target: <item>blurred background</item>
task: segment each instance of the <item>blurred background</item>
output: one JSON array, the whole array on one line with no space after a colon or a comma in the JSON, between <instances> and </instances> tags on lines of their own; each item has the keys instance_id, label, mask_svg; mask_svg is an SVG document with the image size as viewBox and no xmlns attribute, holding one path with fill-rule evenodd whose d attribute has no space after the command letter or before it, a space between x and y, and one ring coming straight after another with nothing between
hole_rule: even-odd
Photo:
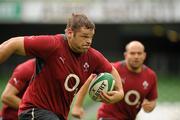
<instances>
[{"instance_id":1,"label":"blurred background","mask_svg":"<svg viewBox=\"0 0 180 120\"><path fill-rule=\"evenodd\" d=\"M166 120L179 120L180 108L180 96L178 93L180 90L180 20L180 0L0 0L0 43L12 37L19 36L50 34L55 34L64 33L67 18L74 12L79 12L84 13L96 23L96 33L93 42L93 47L100 51L111 61L123 60L123 54L125 45L132 40L139 40L145 45L148 56L145 63L153 69L158 74L158 86L159 96L157 108L151 114L145 114L142 110L137 119L150 120L157 120L161 119ZM29 58L17 56L12 56L12 57L4 63L0 65L0 95L3 90L15 66ZM94 102L87 96L85 103L85 107L86 113L85 120L95 120L96 112L99 103ZM69 120L73 119L70 115Z\"/></svg>"}]
</instances>

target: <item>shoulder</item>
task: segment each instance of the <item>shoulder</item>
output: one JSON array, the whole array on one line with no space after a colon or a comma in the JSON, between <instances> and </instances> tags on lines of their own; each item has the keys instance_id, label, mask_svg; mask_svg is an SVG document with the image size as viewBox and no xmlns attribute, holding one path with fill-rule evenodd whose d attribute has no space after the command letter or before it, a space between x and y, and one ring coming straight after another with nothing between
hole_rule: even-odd
<instances>
[{"instance_id":1,"label":"shoulder","mask_svg":"<svg viewBox=\"0 0 180 120\"><path fill-rule=\"evenodd\" d=\"M53 42L62 40L64 38L62 34L58 34L54 35L40 35L28 36L24 36L25 43L27 40L28 42L31 41L32 42L33 41L37 43L42 43L40 44L44 43L51 43L49 42L53 43ZM43 44L45 45L47 44Z\"/></svg>"},{"instance_id":2,"label":"shoulder","mask_svg":"<svg viewBox=\"0 0 180 120\"><path fill-rule=\"evenodd\" d=\"M125 61L117 61L110 63L116 68L122 68L126 66Z\"/></svg>"},{"instance_id":3,"label":"shoulder","mask_svg":"<svg viewBox=\"0 0 180 120\"><path fill-rule=\"evenodd\" d=\"M14 70L12 74L10 80L9 78L9 83L12 85L17 87L18 89L20 86L24 86L25 83L30 81L35 71L35 59L31 59L29 60L28 60L18 65Z\"/></svg>"},{"instance_id":4,"label":"shoulder","mask_svg":"<svg viewBox=\"0 0 180 120\"><path fill-rule=\"evenodd\" d=\"M105 56L100 52L97 50L93 48L89 48L88 52L86 53L89 55L91 55L91 57L95 57L96 58L104 56L103 57Z\"/></svg>"},{"instance_id":5,"label":"shoulder","mask_svg":"<svg viewBox=\"0 0 180 120\"><path fill-rule=\"evenodd\" d=\"M63 34L58 34L53 36L55 46L60 47L64 46L65 47L67 46L64 44L67 44L67 40L65 35Z\"/></svg>"},{"instance_id":6,"label":"shoulder","mask_svg":"<svg viewBox=\"0 0 180 120\"><path fill-rule=\"evenodd\" d=\"M100 53L99 51L91 47L92 48L89 48L88 52L89 54L93 54Z\"/></svg>"},{"instance_id":7,"label":"shoulder","mask_svg":"<svg viewBox=\"0 0 180 120\"><path fill-rule=\"evenodd\" d=\"M34 67L35 63L35 59L31 59L29 60L28 60L20 64L15 68L18 69L22 69L32 67L32 64Z\"/></svg>"},{"instance_id":8,"label":"shoulder","mask_svg":"<svg viewBox=\"0 0 180 120\"><path fill-rule=\"evenodd\" d=\"M157 75L155 71L149 67L145 65L143 65L143 69L145 70L146 74L147 74L152 77L156 79L157 77Z\"/></svg>"},{"instance_id":9,"label":"shoulder","mask_svg":"<svg viewBox=\"0 0 180 120\"><path fill-rule=\"evenodd\" d=\"M22 76L26 77L27 76L32 75L35 69L35 59L31 59L26 61L25 62L18 65L14 70L13 74L16 76Z\"/></svg>"},{"instance_id":10,"label":"shoulder","mask_svg":"<svg viewBox=\"0 0 180 120\"><path fill-rule=\"evenodd\" d=\"M143 69L147 71L148 73L152 74L156 74L154 70L146 65L143 65Z\"/></svg>"},{"instance_id":11,"label":"shoulder","mask_svg":"<svg viewBox=\"0 0 180 120\"><path fill-rule=\"evenodd\" d=\"M55 35L51 35L41 36L45 38L44 39L52 40L50 41L56 45L58 44L56 43L61 43L65 41L65 37L64 34L57 34Z\"/></svg>"},{"instance_id":12,"label":"shoulder","mask_svg":"<svg viewBox=\"0 0 180 120\"><path fill-rule=\"evenodd\" d=\"M66 39L64 34L55 34L57 35L53 35L53 38L57 40L63 41L67 40Z\"/></svg>"}]
</instances>

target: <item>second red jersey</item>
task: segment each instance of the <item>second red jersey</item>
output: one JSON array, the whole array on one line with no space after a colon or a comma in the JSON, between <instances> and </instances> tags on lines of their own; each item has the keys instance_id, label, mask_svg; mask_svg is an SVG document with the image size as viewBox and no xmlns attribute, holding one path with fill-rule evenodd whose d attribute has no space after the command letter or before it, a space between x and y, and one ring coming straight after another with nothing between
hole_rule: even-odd
<instances>
[{"instance_id":1,"label":"second red jersey","mask_svg":"<svg viewBox=\"0 0 180 120\"><path fill-rule=\"evenodd\" d=\"M9 81L7 82L9 83L19 91L18 95L16 95L20 98L22 97L30 82L34 74L35 68L35 59L30 59L32 60L29 60L19 65L15 68L11 77ZM9 105L3 104L2 115L3 119L6 120L18 120L18 110L8 106Z\"/></svg>"},{"instance_id":2,"label":"second red jersey","mask_svg":"<svg viewBox=\"0 0 180 120\"><path fill-rule=\"evenodd\" d=\"M113 63L113 65L118 71L121 77L124 91L125 95L123 99L119 102L115 104L105 104L103 103L99 109L98 113L98 117L109 118L110 118L113 120L135 120L137 114L140 110L141 108L141 104L145 98L149 100L153 100L157 98L157 86L156 75L151 69L144 65L142 70L141 73L135 73L128 70L125 62L115 62L117 63Z\"/></svg>"}]
</instances>

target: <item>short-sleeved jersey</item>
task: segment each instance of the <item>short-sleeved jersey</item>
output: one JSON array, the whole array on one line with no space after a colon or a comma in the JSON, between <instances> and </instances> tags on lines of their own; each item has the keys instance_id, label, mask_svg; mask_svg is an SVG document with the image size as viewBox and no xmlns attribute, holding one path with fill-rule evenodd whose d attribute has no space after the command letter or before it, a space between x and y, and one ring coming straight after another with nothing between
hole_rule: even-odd
<instances>
[{"instance_id":1,"label":"short-sleeved jersey","mask_svg":"<svg viewBox=\"0 0 180 120\"><path fill-rule=\"evenodd\" d=\"M135 120L137 113L140 111L142 102L145 98L149 100L155 100L157 97L157 78L155 72L154 72L148 67L144 65L143 66L142 70L140 73L136 73L129 71L127 67L125 62L123 60L122 62L118 61L119 62L112 63L119 73L121 77L124 91L125 95L123 99L119 102L115 104L108 104L102 103L98 111L98 118L102 118L100 117L106 118L110 118L113 120Z\"/></svg>"},{"instance_id":2,"label":"short-sleeved jersey","mask_svg":"<svg viewBox=\"0 0 180 120\"><path fill-rule=\"evenodd\" d=\"M110 72L112 71L112 66L109 62L101 53L91 47L86 53L82 54L78 54L73 52L70 48L66 39L65 35L59 34L58 35L36 36L24 37L24 43L26 54L34 56L39 59L37 66L38 70L37 74L31 85L29 86L24 95L20 107L19 113L25 110L35 107L45 109L53 112L60 117L64 117L64 119L67 119L71 103L74 96L85 82L89 75L93 73Z\"/></svg>"},{"instance_id":3,"label":"short-sleeved jersey","mask_svg":"<svg viewBox=\"0 0 180 120\"><path fill-rule=\"evenodd\" d=\"M35 71L35 59L30 59L32 60L29 60L19 65L15 68L11 77L8 82L10 84L16 88L19 92L17 96L20 98L22 98L22 94L23 95L31 80ZM18 110L10 107L8 105L4 104L3 103L2 115L3 119L6 120L18 120Z\"/></svg>"}]
</instances>

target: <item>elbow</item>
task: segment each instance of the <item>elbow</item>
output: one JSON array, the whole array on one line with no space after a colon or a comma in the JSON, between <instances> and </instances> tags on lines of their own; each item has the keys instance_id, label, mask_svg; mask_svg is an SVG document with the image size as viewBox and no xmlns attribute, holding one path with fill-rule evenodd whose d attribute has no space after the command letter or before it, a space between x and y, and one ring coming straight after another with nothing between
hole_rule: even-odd
<instances>
[{"instance_id":1,"label":"elbow","mask_svg":"<svg viewBox=\"0 0 180 120\"><path fill-rule=\"evenodd\" d=\"M1 99L2 103L6 104L10 97L8 94L4 94L4 92L1 96Z\"/></svg>"},{"instance_id":2,"label":"elbow","mask_svg":"<svg viewBox=\"0 0 180 120\"><path fill-rule=\"evenodd\" d=\"M4 103L4 102L6 98L6 97L3 93L1 96L1 102Z\"/></svg>"},{"instance_id":3,"label":"elbow","mask_svg":"<svg viewBox=\"0 0 180 120\"><path fill-rule=\"evenodd\" d=\"M149 110L144 109L144 112L149 113L153 111L153 109Z\"/></svg>"},{"instance_id":4,"label":"elbow","mask_svg":"<svg viewBox=\"0 0 180 120\"><path fill-rule=\"evenodd\" d=\"M119 93L119 101L121 101L124 97L124 92L123 88L117 88L119 89L114 89L117 90Z\"/></svg>"},{"instance_id":5,"label":"elbow","mask_svg":"<svg viewBox=\"0 0 180 120\"><path fill-rule=\"evenodd\" d=\"M121 101L124 97L124 92L123 87L121 87L117 90L120 92L121 99L120 99Z\"/></svg>"},{"instance_id":6,"label":"elbow","mask_svg":"<svg viewBox=\"0 0 180 120\"><path fill-rule=\"evenodd\" d=\"M155 107L156 106L152 107L143 107L144 112L149 113L153 111Z\"/></svg>"},{"instance_id":7,"label":"elbow","mask_svg":"<svg viewBox=\"0 0 180 120\"><path fill-rule=\"evenodd\" d=\"M121 93L121 101L124 97L124 90L122 88Z\"/></svg>"},{"instance_id":8,"label":"elbow","mask_svg":"<svg viewBox=\"0 0 180 120\"><path fill-rule=\"evenodd\" d=\"M0 54L0 65L2 62L1 59L2 61L2 56Z\"/></svg>"},{"instance_id":9,"label":"elbow","mask_svg":"<svg viewBox=\"0 0 180 120\"><path fill-rule=\"evenodd\" d=\"M0 65L3 61L3 55L1 51L1 44L0 46Z\"/></svg>"},{"instance_id":10,"label":"elbow","mask_svg":"<svg viewBox=\"0 0 180 120\"><path fill-rule=\"evenodd\" d=\"M12 54L16 53L17 54L23 55L25 54L23 50L25 49L22 48L23 44L23 37L17 37L13 38L10 38L10 39L6 41L1 44L0 45L0 63L4 62L5 60L9 58Z\"/></svg>"},{"instance_id":11,"label":"elbow","mask_svg":"<svg viewBox=\"0 0 180 120\"><path fill-rule=\"evenodd\" d=\"M145 99L142 104L142 109L143 107L144 112L149 113L153 111L156 106L156 100L152 100L150 101L146 99Z\"/></svg>"},{"instance_id":12,"label":"elbow","mask_svg":"<svg viewBox=\"0 0 180 120\"><path fill-rule=\"evenodd\" d=\"M2 55L0 51L0 64L2 64L5 60L3 59L5 59L3 55Z\"/></svg>"},{"instance_id":13,"label":"elbow","mask_svg":"<svg viewBox=\"0 0 180 120\"><path fill-rule=\"evenodd\" d=\"M10 39L6 41L1 44L0 45L0 64L4 62L8 53L5 51L9 50L6 48L10 46L11 39Z\"/></svg>"}]
</instances>

